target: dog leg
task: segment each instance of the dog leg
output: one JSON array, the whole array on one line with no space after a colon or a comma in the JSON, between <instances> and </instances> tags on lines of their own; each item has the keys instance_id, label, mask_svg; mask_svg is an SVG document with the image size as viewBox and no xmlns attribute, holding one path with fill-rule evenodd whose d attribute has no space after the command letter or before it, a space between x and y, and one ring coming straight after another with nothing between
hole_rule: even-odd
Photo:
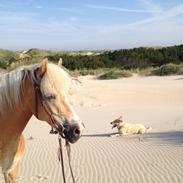
<instances>
[{"instance_id":1,"label":"dog leg","mask_svg":"<svg viewBox=\"0 0 183 183\"><path fill-rule=\"evenodd\" d=\"M122 136L118 133L114 134L111 134L110 137L117 137Z\"/></svg>"}]
</instances>

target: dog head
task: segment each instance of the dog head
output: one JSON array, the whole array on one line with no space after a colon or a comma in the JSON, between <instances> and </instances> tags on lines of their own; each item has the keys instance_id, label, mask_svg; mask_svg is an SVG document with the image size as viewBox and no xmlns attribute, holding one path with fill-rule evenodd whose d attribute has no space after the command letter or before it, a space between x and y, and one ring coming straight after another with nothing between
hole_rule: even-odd
<instances>
[{"instance_id":1,"label":"dog head","mask_svg":"<svg viewBox=\"0 0 183 183\"><path fill-rule=\"evenodd\" d=\"M124 122L123 123L122 116L120 116L120 117L116 119L110 123L112 125L112 129L116 127L118 128L122 126Z\"/></svg>"}]
</instances>

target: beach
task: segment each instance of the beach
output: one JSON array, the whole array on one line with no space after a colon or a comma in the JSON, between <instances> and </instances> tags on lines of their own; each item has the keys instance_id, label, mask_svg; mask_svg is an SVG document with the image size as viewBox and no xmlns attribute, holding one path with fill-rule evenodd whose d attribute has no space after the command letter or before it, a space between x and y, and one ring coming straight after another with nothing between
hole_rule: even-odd
<instances>
[{"instance_id":1,"label":"beach","mask_svg":"<svg viewBox=\"0 0 183 183\"><path fill-rule=\"evenodd\" d=\"M77 183L175 183L183 183L183 76L173 76L159 77L155 76L149 77L132 76L134 77L112 80L98 80L91 76L79 77L81 83L76 85L75 90L70 98L71 104L84 124L86 128L80 140L76 143L71 145L71 162ZM26 140L26 146L25 151L20 163L20 170L17 179L17 183L37 183L41 182L50 183L58 183L62 182L62 174L57 155L58 149L58 136L49 134L50 127L47 123L39 121L33 116L23 132ZM117 129L111 129L110 122L119 117L123 115L123 120L129 123L135 124L140 123L152 127L152 131L145 134L131 135L123 137L111 137L111 134L117 132ZM64 155L66 171L66 178L68 182L72 182L71 176L69 170L67 157L65 147L64 149Z\"/></svg>"}]
</instances>

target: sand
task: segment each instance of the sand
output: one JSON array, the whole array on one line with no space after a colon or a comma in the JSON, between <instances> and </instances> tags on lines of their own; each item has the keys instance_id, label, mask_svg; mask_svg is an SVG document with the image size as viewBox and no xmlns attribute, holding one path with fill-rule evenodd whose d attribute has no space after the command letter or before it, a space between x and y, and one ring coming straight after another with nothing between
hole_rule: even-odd
<instances>
[{"instance_id":1,"label":"sand","mask_svg":"<svg viewBox=\"0 0 183 183\"><path fill-rule=\"evenodd\" d=\"M110 80L97 80L92 77L80 77L82 84L77 86L76 92L72 95L71 102L80 117L85 124L86 129L82 138L76 143L71 146L72 150L72 164L77 183L183 183L183 76L157 77L133 77L124 79ZM17 179L17 183L58 183L62 182L61 168L57 156L58 141L56 135L49 135L50 127L44 122L38 121L33 117L28 124L24 132L26 140L26 149L21 161L20 170ZM110 122L122 114L124 120L130 123L141 123L154 129L151 132L146 134L123 137L110 137L110 134L116 132L116 129L112 130ZM72 182L67 163L66 166L66 177L68 182ZM67 161L66 153L65 152L64 156Z\"/></svg>"}]
</instances>

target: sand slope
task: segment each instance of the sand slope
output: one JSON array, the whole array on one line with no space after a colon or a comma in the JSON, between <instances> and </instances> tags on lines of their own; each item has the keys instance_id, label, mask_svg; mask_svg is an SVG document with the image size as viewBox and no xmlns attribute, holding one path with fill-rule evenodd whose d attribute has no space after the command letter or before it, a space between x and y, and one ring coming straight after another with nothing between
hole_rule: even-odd
<instances>
[{"instance_id":1,"label":"sand slope","mask_svg":"<svg viewBox=\"0 0 183 183\"><path fill-rule=\"evenodd\" d=\"M148 183L183 183L183 76L173 76L171 77L135 77L124 79L105 81L96 80L89 77L80 78L82 84L77 89L77 93L72 96L72 102L78 114L85 124L86 128L85 134L76 144L72 145L72 162L74 173L76 177L76 182L83 183ZM18 183L37 183L41 182L50 183L58 183L62 182L61 168L57 159L57 146L58 148L57 136L49 134L50 127L45 122L39 122L33 117L24 131L26 139L26 150L21 161L20 171L17 180ZM117 131L111 129L109 122L119 116L123 114L124 120L130 123L141 123L147 126L152 126L153 129L151 133L126 137L118 137L111 138L109 134ZM67 164L67 172L66 173L68 182L72 182Z\"/></svg>"}]
</instances>

